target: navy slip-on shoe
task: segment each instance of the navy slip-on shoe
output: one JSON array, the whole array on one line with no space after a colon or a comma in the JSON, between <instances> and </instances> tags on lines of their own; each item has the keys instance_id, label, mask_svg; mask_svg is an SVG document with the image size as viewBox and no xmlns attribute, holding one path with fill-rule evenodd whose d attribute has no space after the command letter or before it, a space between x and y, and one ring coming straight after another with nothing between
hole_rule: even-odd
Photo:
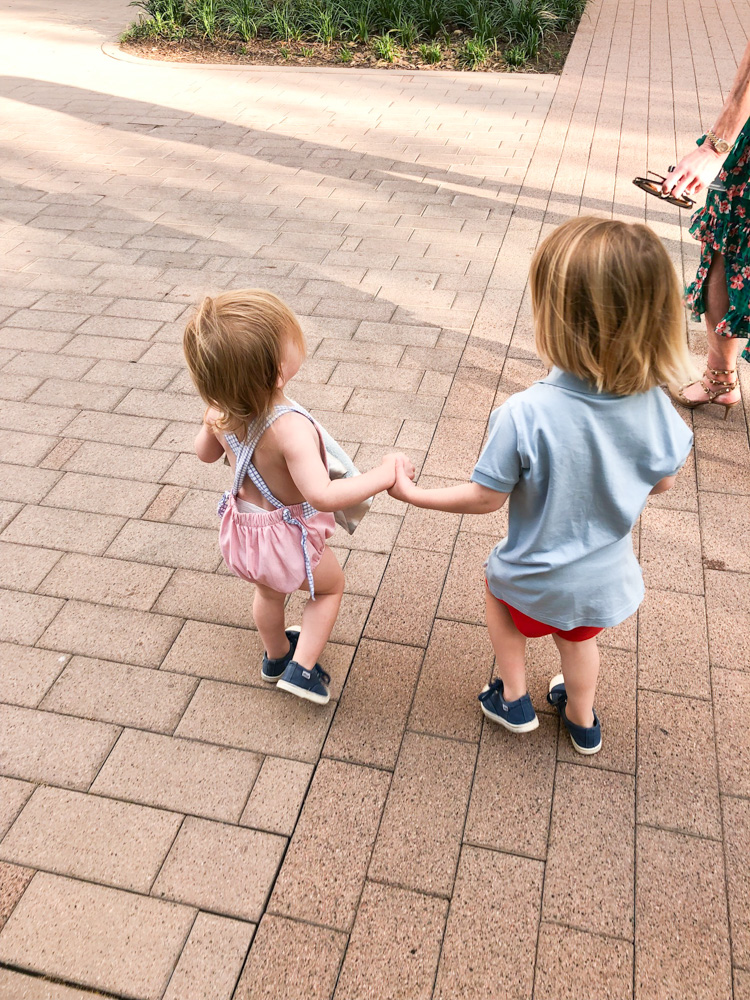
<instances>
[{"instance_id":1,"label":"navy slip-on shoe","mask_svg":"<svg viewBox=\"0 0 750 1000\"><path fill-rule=\"evenodd\" d=\"M264 653L261 670L261 676L263 680L271 683L275 683L280 679L289 663L293 659L299 637L300 630L299 626L289 627L285 632L290 644L290 648L288 652L284 657L276 659L269 659L264 650Z\"/></svg>"},{"instance_id":2,"label":"navy slip-on shoe","mask_svg":"<svg viewBox=\"0 0 750 1000\"><path fill-rule=\"evenodd\" d=\"M312 670L308 670L295 661L291 659L276 687L306 700L322 705L326 705L331 698L327 686L330 682L330 677L317 663Z\"/></svg>"},{"instance_id":3,"label":"navy slip-on shoe","mask_svg":"<svg viewBox=\"0 0 750 1000\"><path fill-rule=\"evenodd\" d=\"M498 678L482 690L478 697L482 711L491 720L498 723L511 731L521 733L534 730L538 727L539 723L528 693L524 694L521 698L511 702L504 701L503 692L503 681Z\"/></svg>"},{"instance_id":4,"label":"navy slip-on shoe","mask_svg":"<svg viewBox=\"0 0 750 1000\"><path fill-rule=\"evenodd\" d=\"M547 699L550 704L556 707L567 730L575 750L579 753L585 755L592 755L598 752L602 745L601 729L600 722L594 710L594 725L590 727L582 727L570 721L567 717L565 710L567 699L563 675L559 674L551 679Z\"/></svg>"}]
</instances>

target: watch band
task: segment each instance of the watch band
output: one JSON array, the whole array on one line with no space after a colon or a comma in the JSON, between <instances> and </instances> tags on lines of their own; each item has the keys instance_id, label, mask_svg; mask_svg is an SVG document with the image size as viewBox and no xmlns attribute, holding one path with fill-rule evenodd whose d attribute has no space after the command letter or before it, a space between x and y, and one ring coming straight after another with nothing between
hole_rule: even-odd
<instances>
[{"instance_id":1,"label":"watch band","mask_svg":"<svg viewBox=\"0 0 750 1000\"><path fill-rule=\"evenodd\" d=\"M726 140L718 136L712 129L708 129L705 134L706 141L715 152L721 155L727 152L731 149L732 144Z\"/></svg>"}]
</instances>

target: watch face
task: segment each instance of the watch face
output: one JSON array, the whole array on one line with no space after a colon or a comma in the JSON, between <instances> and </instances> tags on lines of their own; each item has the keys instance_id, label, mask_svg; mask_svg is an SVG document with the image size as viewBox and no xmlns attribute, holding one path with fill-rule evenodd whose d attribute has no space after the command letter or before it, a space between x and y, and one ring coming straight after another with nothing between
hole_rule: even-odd
<instances>
[{"instance_id":1,"label":"watch face","mask_svg":"<svg viewBox=\"0 0 750 1000\"><path fill-rule=\"evenodd\" d=\"M730 148L730 144L725 140L718 139L714 144L717 151L722 154L727 152Z\"/></svg>"}]
</instances>

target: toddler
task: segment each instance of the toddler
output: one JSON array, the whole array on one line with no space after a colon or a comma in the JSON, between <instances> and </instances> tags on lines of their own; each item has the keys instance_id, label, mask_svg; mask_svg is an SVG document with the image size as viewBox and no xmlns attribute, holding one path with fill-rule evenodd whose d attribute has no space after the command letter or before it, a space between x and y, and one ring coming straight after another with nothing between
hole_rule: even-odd
<instances>
[{"instance_id":1,"label":"toddler","mask_svg":"<svg viewBox=\"0 0 750 1000\"><path fill-rule=\"evenodd\" d=\"M335 529L334 511L353 506L394 485L396 454L387 455L379 466L362 475L330 481L321 428L306 411L284 395L285 385L297 374L305 355L304 335L294 314L278 297L264 290L241 290L206 298L186 327L183 344L190 375L208 408L195 442L195 452L203 462L214 462L225 456L234 469L234 484L220 504L220 546L225 562L235 574L255 584L254 619L265 646L260 676L286 691L318 704L328 703L330 678L317 662L334 626L344 588L344 574L326 542ZM310 598L303 613L301 629L285 629L284 603L288 594L298 589L309 590ZM403 477L414 474L407 458L399 455Z\"/></svg>"},{"instance_id":2,"label":"toddler","mask_svg":"<svg viewBox=\"0 0 750 1000\"><path fill-rule=\"evenodd\" d=\"M577 752L594 755L601 748L601 730L594 703L599 664L596 634L627 619L639 606L645 589L632 547L631 532L650 495L667 491L691 450L692 435L658 385L691 374L683 328L680 290L666 250L648 226L582 217L563 224L544 241L533 259L530 277L537 352L551 368L550 375L509 399L491 415L488 440L468 484L433 491L416 487L398 461L393 496L420 507L475 515L498 510L510 496L508 534L491 552L486 565L486 615L499 677L478 695L484 715L514 732L528 732L539 724L527 690L524 663L526 639L551 634L560 654L562 673L550 680L548 701L557 708Z\"/></svg>"}]
</instances>

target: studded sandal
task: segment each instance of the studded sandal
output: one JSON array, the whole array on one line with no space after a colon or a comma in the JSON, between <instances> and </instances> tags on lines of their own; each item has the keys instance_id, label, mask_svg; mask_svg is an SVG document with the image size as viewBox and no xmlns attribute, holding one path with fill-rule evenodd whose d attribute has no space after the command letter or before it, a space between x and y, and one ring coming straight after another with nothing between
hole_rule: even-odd
<instances>
[{"instance_id":1,"label":"studded sandal","mask_svg":"<svg viewBox=\"0 0 750 1000\"><path fill-rule=\"evenodd\" d=\"M671 397L679 404L689 409L694 409L709 403L716 403L716 405L723 406L725 410L723 420L727 418L730 408L738 404L739 400L728 403L717 403L718 398L736 389L739 383L736 378L728 383L712 377L720 375L727 376L736 375L736 369L730 370L715 370L707 367L704 374L699 381L703 390L706 394L706 399L690 400L684 394L683 390L695 382L685 383L677 389L668 388ZM719 388L715 389L707 386L706 382Z\"/></svg>"}]
</instances>

